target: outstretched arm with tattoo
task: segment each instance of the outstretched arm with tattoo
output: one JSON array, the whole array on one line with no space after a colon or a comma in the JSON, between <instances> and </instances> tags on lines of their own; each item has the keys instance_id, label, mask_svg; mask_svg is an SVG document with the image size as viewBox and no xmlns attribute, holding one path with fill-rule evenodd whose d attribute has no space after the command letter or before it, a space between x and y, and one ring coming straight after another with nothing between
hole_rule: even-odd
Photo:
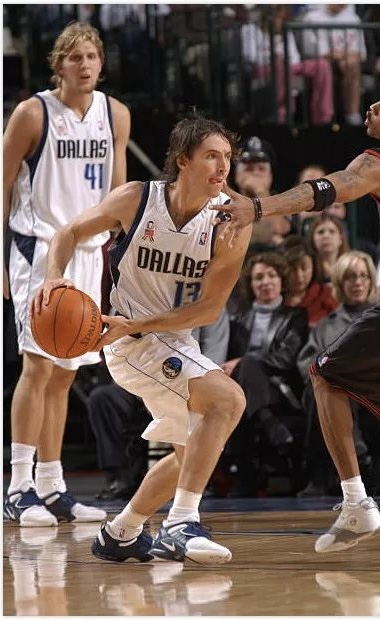
<instances>
[{"instance_id":1,"label":"outstretched arm with tattoo","mask_svg":"<svg viewBox=\"0 0 380 620\"><path fill-rule=\"evenodd\" d=\"M369 193L380 194L380 153L374 150L369 149L357 157L343 170L327 175L323 178L305 182L283 193L261 199L256 198L252 200L226 187L224 191L231 197L230 203L223 205L218 205L218 210L228 214L231 220L224 234L233 234L241 228L264 217L276 215L287 215L296 214L303 211L320 211L336 201L341 202L350 202ZM372 105L367 114L366 123L369 135L380 138L380 102Z\"/></svg>"}]
</instances>

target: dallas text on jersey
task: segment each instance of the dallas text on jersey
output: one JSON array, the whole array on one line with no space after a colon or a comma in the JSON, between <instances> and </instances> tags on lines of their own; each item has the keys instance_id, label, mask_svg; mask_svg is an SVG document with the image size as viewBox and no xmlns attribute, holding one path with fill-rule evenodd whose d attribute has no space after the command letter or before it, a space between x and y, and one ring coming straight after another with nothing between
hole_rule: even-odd
<instances>
[{"instance_id":1,"label":"dallas text on jersey","mask_svg":"<svg viewBox=\"0 0 380 620\"><path fill-rule=\"evenodd\" d=\"M88 140L57 139L57 159L68 158L106 158L108 147L108 143L107 139L97 140L94 139Z\"/></svg>"},{"instance_id":2,"label":"dallas text on jersey","mask_svg":"<svg viewBox=\"0 0 380 620\"><path fill-rule=\"evenodd\" d=\"M163 252L157 249L152 249L139 245L137 263L140 268L155 272L164 273L172 273L176 275L193 278L202 278L209 261L205 260L196 261L192 258L178 253L173 254L169 251Z\"/></svg>"}]
</instances>

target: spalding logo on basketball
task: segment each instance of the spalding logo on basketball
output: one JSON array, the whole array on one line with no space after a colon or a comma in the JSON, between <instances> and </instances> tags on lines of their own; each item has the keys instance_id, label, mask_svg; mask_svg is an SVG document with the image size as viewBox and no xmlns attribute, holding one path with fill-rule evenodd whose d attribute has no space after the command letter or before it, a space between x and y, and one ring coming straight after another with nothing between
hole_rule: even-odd
<instances>
[{"instance_id":1,"label":"spalding logo on basketball","mask_svg":"<svg viewBox=\"0 0 380 620\"><path fill-rule=\"evenodd\" d=\"M42 305L39 314L33 313L31 324L32 334L39 347L52 356L63 359L68 359L80 356L93 349L101 336L102 322L100 310L92 298L82 291L71 288L62 287L52 290L48 305Z\"/></svg>"},{"instance_id":2,"label":"spalding logo on basketball","mask_svg":"<svg viewBox=\"0 0 380 620\"><path fill-rule=\"evenodd\" d=\"M170 379L174 379L180 374L182 367L182 362L180 358L174 357L170 357L163 361L162 367L162 371L165 377Z\"/></svg>"}]
</instances>

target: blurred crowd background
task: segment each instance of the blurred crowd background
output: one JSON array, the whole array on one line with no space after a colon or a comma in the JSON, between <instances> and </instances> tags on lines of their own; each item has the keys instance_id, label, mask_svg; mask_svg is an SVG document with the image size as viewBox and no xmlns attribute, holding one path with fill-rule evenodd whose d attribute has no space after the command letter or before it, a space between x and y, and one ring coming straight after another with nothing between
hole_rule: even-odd
<instances>
[{"instance_id":1,"label":"blurred crowd background","mask_svg":"<svg viewBox=\"0 0 380 620\"><path fill-rule=\"evenodd\" d=\"M179 116L194 107L220 120L241 135L241 156L231 169L230 185L250 196L266 196L289 188L302 180L316 178L345 167L356 155L377 142L367 137L363 123L369 104L380 99L380 7L375 4L250 5L112 4L4 4L3 9L3 106L4 124L17 103L49 85L50 74L47 57L59 32L73 20L88 22L99 29L105 45L106 59L100 89L128 104L132 115L131 141L128 150L128 180L159 177L170 131ZM380 296L380 232L378 207L370 195L353 203L333 205L322 214L270 218L256 226L241 277L218 324L196 334L202 349L241 384L247 396L247 411L227 446L207 490L210 496L329 495L336 493L337 480L321 436L307 370L315 355ZM164 454L168 447L148 444L139 438L148 418L141 401L112 384L104 365L81 368L72 390L63 456L65 470L99 470L105 473L105 487L99 490L99 499L129 498L150 463ZM9 468L10 401L21 366L17 350L11 302L4 301L4 468ZM369 413L355 429L355 441L363 473L372 494L380 491L380 430ZM110 278L104 271L104 308L106 312Z\"/></svg>"}]
</instances>

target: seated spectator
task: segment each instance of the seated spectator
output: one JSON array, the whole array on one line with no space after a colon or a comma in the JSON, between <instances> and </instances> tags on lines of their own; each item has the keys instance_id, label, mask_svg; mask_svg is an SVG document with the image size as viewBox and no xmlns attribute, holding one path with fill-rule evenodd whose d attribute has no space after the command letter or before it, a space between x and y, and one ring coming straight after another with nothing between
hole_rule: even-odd
<instances>
[{"instance_id":1,"label":"seated spectator","mask_svg":"<svg viewBox=\"0 0 380 620\"><path fill-rule=\"evenodd\" d=\"M322 4L315 7L305 13L302 18L303 23L312 25L325 24L337 25L337 29L325 30L327 29L304 30L302 34L302 53L305 58L330 58L340 78L340 103L343 108L345 122L352 125L361 125L363 121L360 113L361 73L361 65L366 59L366 49L363 32L359 29L353 28L349 29L341 28L340 25L350 24L354 26L362 22L355 11L355 5L339 4Z\"/></svg>"},{"instance_id":2,"label":"seated spectator","mask_svg":"<svg viewBox=\"0 0 380 620\"><path fill-rule=\"evenodd\" d=\"M319 164L311 164L301 169L297 177L296 185L300 184L307 180L311 180L325 177L327 173L327 169L323 166ZM310 228L310 225L314 218L320 216L320 212L316 212L305 211L293 216L293 225L300 234L307 236ZM347 236L348 234L348 230L345 222L346 212L346 204L335 202L324 210L324 213L330 213L340 218L344 222L344 226Z\"/></svg>"},{"instance_id":3,"label":"seated spectator","mask_svg":"<svg viewBox=\"0 0 380 620\"><path fill-rule=\"evenodd\" d=\"M113 382L109 384L96 387L89 395L88 404L89 421L96 439L98 463L100 469L104 471L106 476L106 485L97 497L103 500L130 499L138 487L147 470L148 456L148 443L140 437L149 422L150 417L140 399Z\"/></svg>"},{"instance_id":4,"label":"seated spectator","mask_svg":"<svg viewBox=\"0 0 380 620\"><path fill-rule=\"evenodd\" d=\"M244 391L247 401L246 411L230 439L227 445L227 453L237 466L237 478L243 485L243 478L249 474L253 454L253 436L260 426L265 436L273 447L281 449L294 441L293 435L281 419L277 416L289 408L298 410L302 384L296 366L298 353L307 340L308 333L307 314L303 308L290 308L284 304L282 293L285 284L287 272L286 261L282 255L272 252L266 252L252 256L243 271L241 281L244 292L245 305L237 315L232 318L228 361L222 365L223 370L240 384Z\"/></svg>"},{"instance_id":5,"label":"seated spectator","mask_svg":"<svg viewBox=\"0 0 380 620\"><path fill-rule=\"evenodd\" d=\"M311 248L315 255L315 273L316 281L322 283L331 283L331 273L339 257L350 248L344 226L341 220L325 211L318 218L314 218L311 224L309 232L309 239Z\"/></svg>"},{"instance_id":6,"label":"seated spectator","mask_svg":"<svg viewBox=\"0 0 380 620\"><path fill-rule=\"evenodd\" d=\"M276 156L272 145L256 136L252 136L244 142L240 157L235 166L234 182L239 192L252 198L256 196L262 198L277 192L273 189L273 182L276 166ZM275 248L281 244L284 238L291 231L291 223L289 218L285 216L272 216L255 224L249 253Z\"/></svg>"},{"instance_id":7,"label":"seated spectator","mask_svg":"<svg viewBox=\"0 0 380 620\"><path fill-rule=\"evenodd\" d=\"M295 186L308 180L312 180L325 177L328 172L326 168L322 165L317 163L315 164L309 164L300 170L297 176ZM297 232L306 236L313 218L317 217L321 214L316 211L304 211L292 216L293 224Z\"/></svg>"},{"instance_id":8,"label":"seated spectator","mask_svg":"<svg viewBox=\"0 0 380 620\"><path fill-rule=\"evenodd\" d=\"M308 341L299 353L297 366L306 384L303 400L304 407L308 417L308 432L306 436L306 455L309 469L310 481L306 488L300 494L301 498L312 495L327 495L334 491L335 469L326 449L319 425L316 404L308 373L310 365L321 352L351 325L353 321L361 315L364 310L376 301L376 271L370 256L360 251L350 251L345 253L339 258L332 274L332 279L340 305L335 311L320 321L310 333ZM367 455L367 448L354 416L355 431L354 435L357 452L363 462ZM351 401L351 406L354 413L359 407L358 403Z\"/></svg>"},{"instance_id":9,"label":"seated spectator","mask_svg":"<svg viewBox=\"0 0 380 620\"><path fill-rule=\"evenodd\" d=\"M309 327L315 326L320 320L331 312L338 306L338 302L334 295L329 285L315 281L314 255L305 240L297 235L289 236L284 245L284 255L287 261L289 269L287 280L286 292L284 296L285 304L291 307L302 307L307 310Z\"/></svg>"},{"instance_id":10,"label":"seated spectator","mask_svg":"<svg viewBox=\"0 0 380 620\"><path fill-rule=\"evenodd\" d=\"M273 19L277 99L278 119L279 123L284 124L286 120L285 62L284 53L283 28L284 24L291 16L289 5L261 5L261 21L260 25L252 24L246 24L242 26L242 55L250 70L253 78L268 78L272 75L270 29L270 23ZM293 98L293 108L294 106L294 79L300 75L306 77L310 85L311 92L310 111L312 124L316 125L329 123L333 115L333 82L330 62L325 58L317 56L302 61L297 47L294 34L289 31L288 36L289 69L291 82L290 87Z\"/></svg>"}]
</instances>

